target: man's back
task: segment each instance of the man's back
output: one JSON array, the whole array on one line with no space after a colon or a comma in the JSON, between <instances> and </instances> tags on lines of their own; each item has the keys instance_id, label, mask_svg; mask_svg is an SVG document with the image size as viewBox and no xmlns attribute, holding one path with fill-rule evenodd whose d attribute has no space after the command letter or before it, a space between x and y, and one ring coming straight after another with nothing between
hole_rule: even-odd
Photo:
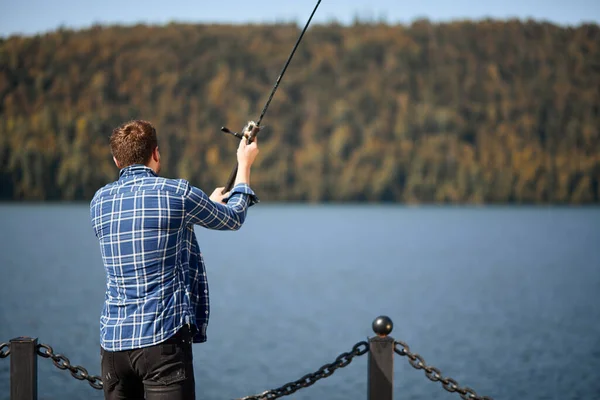
<instances>
[{"instance_id":1,"label":"man's back","mask_svg":"<svg viewBox=\"0 0 600 400\"><path fill-rule=\"evenodd\" d=\"M103 312L101 316L101 344L104 349L115 351L157 344L172 335L183 325L195 323L199 332L198 342L204 341L209 312L208 287L204 265L193 227L195 223L214 229L237 230L244 222L247 205L247 196L232 195L231 207L215 205L205 194L182 179L175 180L158 177L151 169L142 165L133 165L122 170L119 180L100 189L91 201L90 214L94 231L99 240L101 252L107 278L107 287ZM238 191L245 192L250 188L239 186Z\"/></svg>"},{"instance_id":2,"label":"man's back","mask_svg":"<svg viewBox=\"0 0 600 400\"><path fill-rule=\"evenodd\" d=\"M175 263L177 237L184 226L184 209L183 196L188 185L184 180L173 180L152 176L131 175L131 176L106 186L98 191L91 205L91 217L94 230L101 243L103 260L108 269L109 279L127 279L136 277L132 274L142 269L146 278L151 279L162 273L171 274L174 272L164 270L165 265L170 265L172 270ZM135 298L144 294L137 291L128 291L126 298ZM122 298L116 292L114 298Z\"/></svg>"},{"instance_id":3,"label":"man's back","mask_svg":"<svg viewBox=\"0 0 600 400\"><path fill-rule=\"evenodd\" d=\"M144 166L134 166L125 170L118 181L108 185L98 191L92 201L90 210L93 228L99 240L107 278L105 305L101 319L102 345L105 349L116 350L154 344L171 335L179 321L168 321L168 319L186 319L187 324L192 316L184 310L185 284L190 279L188 273L190 249L182 245L193 239L185 220L184 195L190 186L185 180L170 180L156 176ZM165 312L172 314L170 318Z\"/></svg>"}]
</instances>

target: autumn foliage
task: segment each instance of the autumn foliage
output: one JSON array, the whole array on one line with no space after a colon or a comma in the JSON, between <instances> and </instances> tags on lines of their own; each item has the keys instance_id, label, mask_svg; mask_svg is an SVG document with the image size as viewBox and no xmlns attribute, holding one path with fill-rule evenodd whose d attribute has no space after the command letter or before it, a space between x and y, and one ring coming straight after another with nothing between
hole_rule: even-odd
<instances>
[{"instance_id":1,"label":"autumn foliage","mask_svg":"<svg viewBox=\"0 0 600 400\"><path fill-rule=\"evenodd\" d=\"M252 174L253 187L263 201L321 202L486 203L600 203L600 29L596 24L567 27L532 21L466 21L441 24L420 20L408 26L368 23L315 25L308 31L273 100L259 137L261 152ZM126 120L138 118L152 121L157 128L164 176L185 178L207 191L224 184L235 162L236 140L218 131L223 124L237 131L250 119L256 119L301 29L293 24L235 26L170 24L166 26L96 27L81 31L61 30L33 37L0 38L0 200L88 200L99 187L118 178L107 142L113 128Z\"/></svg>"}]
</instances>

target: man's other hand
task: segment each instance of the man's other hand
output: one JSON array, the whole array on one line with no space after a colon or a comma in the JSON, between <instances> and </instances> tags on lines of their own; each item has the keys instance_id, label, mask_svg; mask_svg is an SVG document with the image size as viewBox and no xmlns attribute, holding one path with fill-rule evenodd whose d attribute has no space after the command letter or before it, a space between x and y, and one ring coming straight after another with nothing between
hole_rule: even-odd
<instances>
[{"instance_id":1,"label":"man's other hand","mask_svg":"<svg viewBox=\"0 0 600 400\"><path fill-rule=\"evenodd\" d=\"M230 193L231 192L222 193L225 188L226 187L217 187L210 196L210 200L211 200L216 203L225 204L227 203L223 200L229 197Z\"/></svg>"}]
</instances>

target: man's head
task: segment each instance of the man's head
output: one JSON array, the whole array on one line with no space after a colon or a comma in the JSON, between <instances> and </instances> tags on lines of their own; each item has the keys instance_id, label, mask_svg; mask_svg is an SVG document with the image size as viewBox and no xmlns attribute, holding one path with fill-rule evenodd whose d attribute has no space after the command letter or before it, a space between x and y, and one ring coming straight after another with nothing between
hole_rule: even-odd
<instances>
[{"instance_id":1,"label":"man's head","mask_svg":"<svg viewBox=\"0 0 600 400\"><path fill-rule=\"evenodd\" d=\"M121 169L134 164L142 164L152 169L158 174L160 170L160 156L158 149L156 130L149 122L141 120L134 120L125 123L113 130L110 140L110 146L114 161L117 167Z\"/></svg>"}]
</instances>

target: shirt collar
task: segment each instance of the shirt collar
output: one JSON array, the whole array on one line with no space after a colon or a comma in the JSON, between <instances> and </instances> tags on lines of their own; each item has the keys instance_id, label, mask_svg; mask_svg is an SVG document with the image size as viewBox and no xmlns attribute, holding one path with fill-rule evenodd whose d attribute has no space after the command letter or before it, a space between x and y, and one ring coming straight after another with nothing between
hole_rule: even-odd
<instances>
[{"instance_id":1,"label":"shirt collar","mask_svg":"<svg viewBox=\"0 0 600 400\"><path fill-rule=\"evenodd\" d=\"M119 175L119 179L123 178L135 176L136 177L148 177L152 176L157 177L158 175L150 168L144 165L138 164L134 164L120 170Z\"/></svg>"}]
</instances>

